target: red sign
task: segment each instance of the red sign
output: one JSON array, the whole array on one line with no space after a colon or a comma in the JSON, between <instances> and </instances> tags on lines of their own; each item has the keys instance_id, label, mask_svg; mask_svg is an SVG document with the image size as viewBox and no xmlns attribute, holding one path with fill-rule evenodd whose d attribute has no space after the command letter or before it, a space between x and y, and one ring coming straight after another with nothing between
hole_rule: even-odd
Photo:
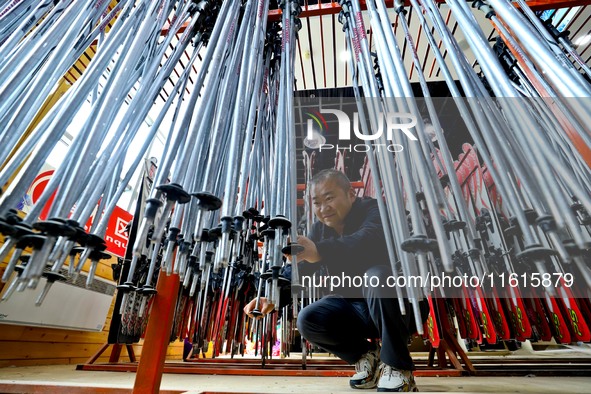
<instances>
[{"instance_id":1,"label":"red sign","mask_svg":"<svg viewBox=\"0 0 591 394\"><path fill-rule=\"evenodd\" d=\"M32 204L36 204L38 200L47 186L49 182L55 171L53 170L49 170L43 172L36 177L31 186L28 193L31 197ZM48 212L52 204L55 197L55 193L54 192L45 205L42 211L38 217L42 220L46 220L49 212Z\"/></svg>"},{"instance_id":2,"label":"red sign","mask_svg":"<svg viewBox=\"0 0 591 394\"><path fill-rule=\"evenodd\" d=\"M105 237L108 252L120 257L124 257L128 241L128 235L125 230L129 222L131 222L133 215L119 207L115 207L108 224ZM49 170L43 172L36 177L31 186L28 193L33 204L35 204L47 186L55 170ZM39 217L42 220L46 220L51 206L55 196L55 192L44 207ZM85 225L85 229L89 229L94 219L94 214Z\"/></svg>"},{"instance_id":3,"label":"red sign","mask_svg":"<svg viewBox=\"0 0 591 394\"><path fill-rule=\"evenodd\" d=\"M107 251L120 257L124 258L128 242L128 235L126 229L129 223L132 221L133 215L117 206L110 217L105 236L105 240L107 244Z\"/></svg>"}]
</instances>

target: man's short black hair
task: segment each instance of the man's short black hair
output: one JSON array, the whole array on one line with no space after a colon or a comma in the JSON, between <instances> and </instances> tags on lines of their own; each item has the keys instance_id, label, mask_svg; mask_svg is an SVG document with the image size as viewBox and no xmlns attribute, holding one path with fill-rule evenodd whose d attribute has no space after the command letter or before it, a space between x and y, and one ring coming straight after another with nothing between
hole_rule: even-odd
<instances>
[{"instance_id":1,"label":"man's short black hair","mask_svg":"<svg viewBox=\"0 0 591 394\"><path fill-rule=\"evenodd\" d=\"M349 179L343 172L333 169L325 169L313 176L309 183L310 188L315 185L329 180L333 180L336 181L337 185L345 191L349 191L351 187L351 183Z\"/></svg>"}]
</instances>

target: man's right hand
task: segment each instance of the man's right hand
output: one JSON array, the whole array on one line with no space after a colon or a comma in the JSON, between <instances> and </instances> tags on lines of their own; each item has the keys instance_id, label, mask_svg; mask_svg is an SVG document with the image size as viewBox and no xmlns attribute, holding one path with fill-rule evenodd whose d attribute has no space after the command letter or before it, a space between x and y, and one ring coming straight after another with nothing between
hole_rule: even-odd
<instances>
[{"instance_id":1,"label":"man's right hand","mask_svg":"<svg viewBox=\"0 0 591 394\"><path fill-rule=\"evenodd\" d=\"M265 297L259 297L259 310L262 314L255 318L259 319L263 317L267 314L274 310L274 304L270 303ZM246 305L243 310L249 317L254 318L256 317L251 313L255 309L256 303L256 297Z\"/></svg>"},{"instance_id":2,"label":"man's right hand","mask_svg":"<svg viewBox=\"0 0 591 394\"><path fill-rule=\"evenodd\" d=\"M299 259L304 260L310 263L317 263L322 259L318 252L316 245L313 241L308 238L304 236L297 236L297 243L305 249L297 255Z\"/></svg>"}]
</instances>

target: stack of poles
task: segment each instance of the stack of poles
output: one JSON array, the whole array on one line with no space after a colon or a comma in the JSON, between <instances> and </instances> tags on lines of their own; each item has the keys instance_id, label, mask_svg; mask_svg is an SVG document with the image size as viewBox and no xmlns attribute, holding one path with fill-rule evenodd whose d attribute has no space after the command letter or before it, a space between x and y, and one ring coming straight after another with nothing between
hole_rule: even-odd
<instances>
[{"instance_id":1,"label":"stack of poles","mask_svg":"<svg viewBox=\"0 0 591 394\"><path fill-rule=\"evenodd\" d=\"M160 4L138 4L121 2L110 13L104 13L107 5L100 2L81 9L78 4L65 10L57 19L46 17L35 31L13 48L2 49L3 71L3 108L2 119L3 167L0 173L1 184L11 181L0 198L3 231L7 238L0 253L2 258L12 256L2 279L6 281L17 271L4 297L9 297L13 290L22 291L26 288L36 288L42 275L48 279L47 283L36 304L41 304L53 282L64 279L60 271L65 262L69 261L68 273L75 276L80 272L86 260L92 260L87 286L92 282L98 260L106 258L104 236L109 217L160 125L154 123L128 172L121 172L127 150L138 134L142 122L178 60L188 45L202 10L191 4L175 7L167 2ZM81 126L66 158L57 170L33 209L21 221L13 210L79 111L83 103L90 98L91 114ZM98 48L96 57L84 74L29 134L27 129L57 80L68 70L116 14L118 18L109 34L109 39ZM169 60L163 59L165 50L181 27L193 15L193 25L184 34ZM176 22L163 42L157 45L167 12L177 14ZM49 210L48 220L39 222L38 215L55 192L56 196ZM121 107L112 103L124 103L128 95L133 97L118 124L115 119ZM98 203L100 210L88 233L82 228L96 209ZM28 247L33 247L33 253L25 259L21 254ZM135 37L127 34L130 29L139 32ZM45 271L46 264L52 264L50 272ZM81 44L75 47L69 44L73 41ZM56 6L50 14L61 11ZM73 264L77 254L83 255ZM24 264L16 266L20 259Z\"/></svg>"},{"instance_id":2,"label":"stack of poles","mask_svg":"<svg viewBox=\"0 0 591 394\"><path fill-rule=\"evenodd\" d=\"M447 146L435 104L430 95L423 70L407 21L409 11L402 2L396 2L394 9L412 59L412 66L418 78L427 115L416 117L416 134L393 133L393 142L406 148L394 155L383 149L368 153L368 163L378 198L394 274L398 273L398 261L404 276L440 276L445 272L482 278L521 275L524 269L548 280L537 292L522 288L525 281L486 291L484 287L464 288L456 307L473 309L473 322L483 332L488 343L495 343L497 338L492 317L504 314L498 298L503 298L510 313L522 319L525 309L522 298L544 297L549 321L557 314L562 315L553 329L556 339L570 332L573 341L590 341L589 290L591 285L589 209L591 185L590 161L586 154L591 146L588 126L590 84L563 52L557 53L558 43L548 39L546 31L533 24L512 5L504 0L474 3L495 25L507 45L521 54L524 64L513 61L518 82L510 80L479 26L467 3L453 0L447 2L482 70L482 77L476 74L444 20L437 5L432 0L411 0L411 11L416 15L464 123L475 143L472 159L483 161L502 202L492 201L485 186L466 199L456 173L459 169ZM342 1L341 21L351 49L350 67L360 115L362 133L373 134L384 127L382 113L420 114L392 27L392 22L383 0L366 1L375 48L370 49L358 0ZM445 308L440 299L451 296L446 289L405 287L396 291L409 299L415 311L418 300L427 297L433 310ZM426 131L425 119L432 127L438 142L438 149ZM437 33L447 52L447 63L432 32ZM454 70L464 92L464 99L451 75ZM528 17L535 17L523 2L519 2ZM386 143L384 132L376 142ZM577 278L576 292L570 279ZM483 80L491 87L492 93L486 89ZM511 227L500 225L506 219Z\"/></svg>"},{"instance_id":3,"label":"stack of poles","mask_svg":"<svg viewBox=\"0 0 591 394\"><path fill-rule=\"evenodd\" d=\"M7 300L16 291L35 289L43 277L47 280L36 304L40 306L55 282L78 276L86 262L91 261L87 284L91 285L99 260L110 258L104 240L108 219L161 128L168 131L164 149L137 229L127 273L117 288L121 295L121 334L139 337L145 328L156 293L158 273L177 274L181 283L172 338L189 335L202 349L212 342L214 355L227 351L238 352L247 335L271 350L278 314L250 323L241 311L250 296L265 295L279 308L281 290L287 280L280 277L288 236L295 240L296 204L295 134L293 119L293 73L300 8L294 1L283 2L284 18L281 24L267 24L269 0L251 0L240 4L230 1L120 1L112 10L106 1L45 3L32 7L24 1L0 18L2 83L0 183L7 186L0 196L1 231L6 238L0 252L9 262L2 279L7 285L2 297ZM38 201L22 220L14 209L68 128L78 129L67 154ZM57 82L95 41L99 46L86 71L37 125L32 122ZM163 105L154 105L185 53L190 56ZM90 113L83 124L73 124L85 101L90 101ZM38 221L39 214L55 193L48 220ZM149 128L142 128L145 118L157 109L157 117ZM134 158L126 155L131 145L141 146ZM196 75L192 72L199 57L201 65ZM267 253L259 257L259 242ZM31 18L40 21L38 26L28 24ZM94 216L90 229L82 227ZM107 34L104 27L113 24Z\"/></svg>"}]
</instances>

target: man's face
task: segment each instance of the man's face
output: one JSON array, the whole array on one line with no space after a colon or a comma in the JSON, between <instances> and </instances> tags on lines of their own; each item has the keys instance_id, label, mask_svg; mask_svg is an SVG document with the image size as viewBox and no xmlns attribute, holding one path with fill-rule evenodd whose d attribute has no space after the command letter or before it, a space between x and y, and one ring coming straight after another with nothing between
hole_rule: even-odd
<instances>
[{"instance_id":1,"label":"man's face","mask_svg":"<svg viewBox=\"0 0 591 394\"><path fill-rule=\"evenodd\" d=\"M355 194L352 188L346 191L338 185L336 181L332 179L314 184L311 189L311 195L315 214L322 223L340 232L343 230L344 221L350 210L355 199Z\"/></svg>"}]
</instances>

